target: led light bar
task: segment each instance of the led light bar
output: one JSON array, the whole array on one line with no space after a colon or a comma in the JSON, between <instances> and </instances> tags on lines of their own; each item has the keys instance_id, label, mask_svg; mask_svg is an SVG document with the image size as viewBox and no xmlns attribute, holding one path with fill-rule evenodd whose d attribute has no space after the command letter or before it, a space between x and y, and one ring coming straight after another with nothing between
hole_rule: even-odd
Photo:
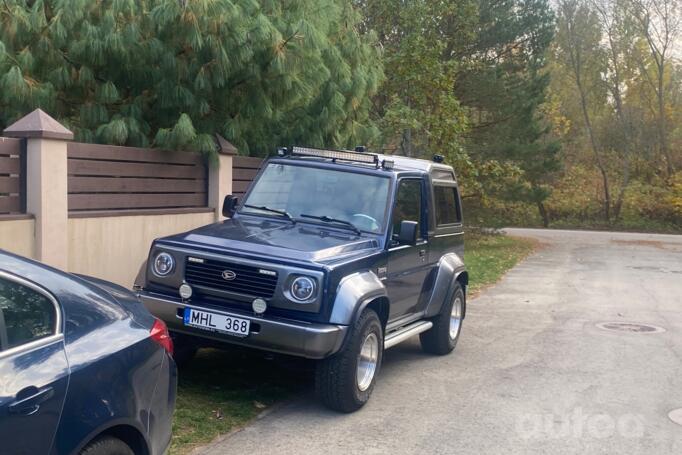
<instances>
[{"instance_id":1,"label":"led light bar","mask_svg":"<svg viewBox=\"0 0 682 455\"><path fill-rule=\"evenodd\" d=\"M345 151L325 150L302 147L292 147L291 152L292 155L305 156L309 156L327 158L334 160L339 160L365 163L377 165L379 161L378 156L374 154L350 151Z\"/></svg>"}]
</instances>

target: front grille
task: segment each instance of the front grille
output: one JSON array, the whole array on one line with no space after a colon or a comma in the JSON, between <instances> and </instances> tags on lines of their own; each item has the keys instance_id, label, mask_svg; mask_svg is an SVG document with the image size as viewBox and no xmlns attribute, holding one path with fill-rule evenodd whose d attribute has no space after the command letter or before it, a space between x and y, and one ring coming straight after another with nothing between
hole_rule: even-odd
<instances>
[{"instance_id":1,"label":"front grille","mask_svg":"<svg viewBox=\"0 0 682 455\"><path fill-rule=\"evenodd\" d=\"M274 275L261 273L261 268L257 267L207 259L203 259L203 262L185 261L185 279L188 284L221 291L238 293L256 297L271 298L274 294L277 283L277 273L273 271ZM231 280L223 279L223 273L227 271L232 272L236 276Z\"/></svg>"}]
</instances>

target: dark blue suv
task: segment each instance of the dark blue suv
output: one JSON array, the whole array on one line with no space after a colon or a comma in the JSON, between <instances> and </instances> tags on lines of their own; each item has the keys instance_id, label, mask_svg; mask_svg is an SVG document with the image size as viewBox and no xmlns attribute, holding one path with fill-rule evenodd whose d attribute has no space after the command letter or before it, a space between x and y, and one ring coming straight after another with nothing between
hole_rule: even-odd
<instances>
[{"instance_id":1,"label":"dark blue suv","mask_svg":"<svg viewBox=\"0 0 682 455\"><path fill-rule=\"evenodd\" d=\"M463 226L458 186L454 171L437 156L431 161L373 154L362 151L333 151L294 147L280 150L279 157L266 162L240 204L232 195L226 198L222 213L231 219L153 242L148 261L137 281L143 302L152 313L166 322L176 342L176 358L185 361L203 344L230 343L319 360L316 375L316 388L321 400L333 409L349 412L360 408L370 397L381 363L383 351L419 333L424 350L441 355L454 350L465 314L465 294L468 278L463 261Z\"/></svg>"},{"instance_id":2,"label":"dark blue suv","mask_svg":"<svg viewBox=\"0 0 682 455\"><path fill-rule=\"evenodd\" d=\"M75 454L100 455L163 454L169 446L177 380L176 367L171 357L172 343L164 323L152 317L132 293L120 287L100 280L70 275L37 263L0 251L0 454L9 455Z\"/></svg>"}]
</instances>

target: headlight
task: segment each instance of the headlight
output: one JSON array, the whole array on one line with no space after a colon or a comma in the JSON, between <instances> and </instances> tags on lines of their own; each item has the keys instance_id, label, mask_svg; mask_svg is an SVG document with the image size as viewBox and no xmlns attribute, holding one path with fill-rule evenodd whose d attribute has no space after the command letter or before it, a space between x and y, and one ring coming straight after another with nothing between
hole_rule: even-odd
<instances>
[{"instance_id":1,"label":"headlight","mask_svg":"<svg viewBox=\"0 0 682 455\"><path fill-rule=\"evenodd\" d=\"M162 277L170 274L174 269L175 265L175 261L173 257L168 253L162 252L157 255L154 259L153 264L153 270L155 274Z\"/></svg>"},{"instance_id":2,"label":"headlight","mask_svg":"<svg viewBox=\"0 0 682 455\"><path fill-rule=\"evenodd\" d=\"M291 285L290 291L292 296L297 300L302 301L306 301L311 299L314 294L315 290L315 283L313 279L304 276L300 276L293 281Z\"/></svg>"}]
</instances>

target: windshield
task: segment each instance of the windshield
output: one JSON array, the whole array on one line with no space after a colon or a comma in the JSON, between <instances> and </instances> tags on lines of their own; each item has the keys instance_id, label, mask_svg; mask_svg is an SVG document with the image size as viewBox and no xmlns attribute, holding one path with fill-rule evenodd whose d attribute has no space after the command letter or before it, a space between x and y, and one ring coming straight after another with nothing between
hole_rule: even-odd
<instances>
[{"instance_id":1,"label":"windshield","mask_svg":"<svg viewBox=\"0 0 682 455\"><path fill-rule=\"evenodd\" d=\"M350 223L360 230L375 233L381 233L385 225L386 211L389 192L390 179L386 177L301 166L269 163L251 190L240 213L261 214L276 214L273 210L285 212L295 219L315 222L311 217L326 217L337 221L326 220L329 224L342 227L344 222Z\"/></svg>"}]
</instances>

